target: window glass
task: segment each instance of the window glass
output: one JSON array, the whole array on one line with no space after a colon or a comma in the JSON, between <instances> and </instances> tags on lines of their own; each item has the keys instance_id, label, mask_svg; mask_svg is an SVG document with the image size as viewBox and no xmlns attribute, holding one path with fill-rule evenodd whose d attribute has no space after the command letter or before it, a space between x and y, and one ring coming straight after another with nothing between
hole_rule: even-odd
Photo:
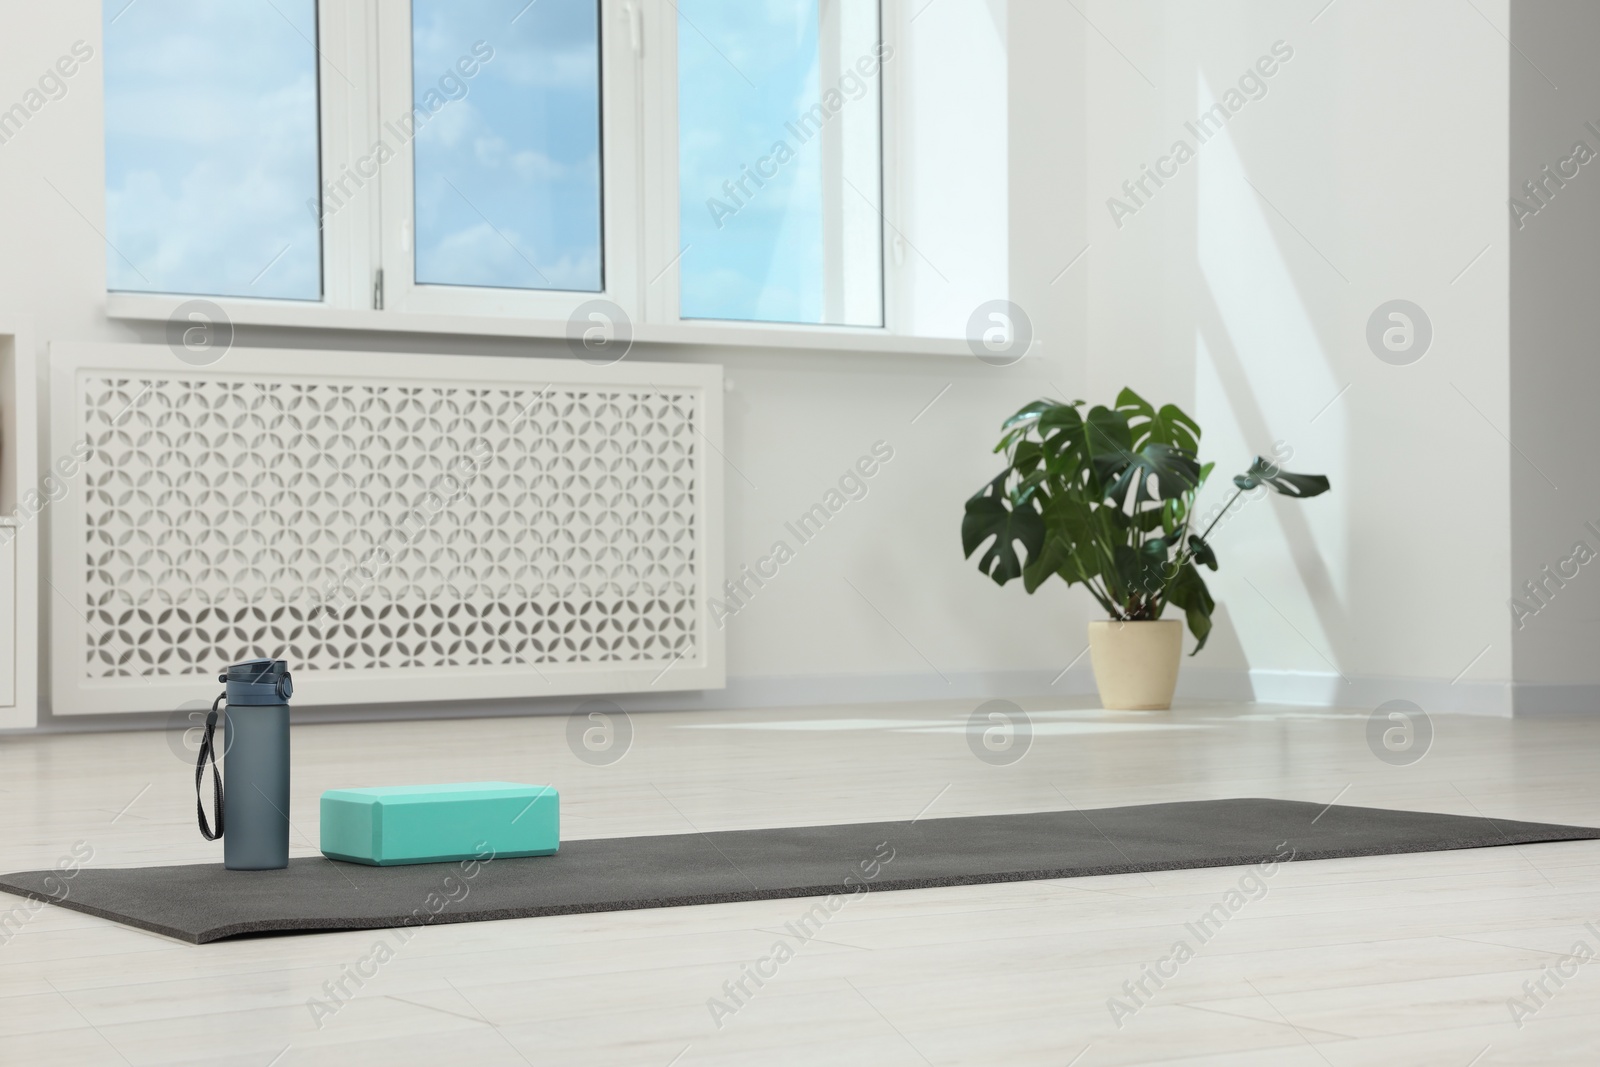
<instances>
[{"instance_id":1,"label":"window glass","mask_svg":"<svg viewBox=\"0 0 1600 1067\"><path fill-rule=\"evenodd\" d=\"M415 155L416 282L422 284L589 291L603 289L599 4L590 0L412 0Z\"/></svg>"},{"instance_id":2,"label":"window glass","mask_svg":"<svg viewBox=\"0 0 1600 1067\"><path fill-rule=\"evenodd\" d=\"M877 0L678 0L681 316L688 318L869 326L883 325L881 130L881 72L888 50L881 46Z\"/></svg>"},{"instance_id":3,"label":"window glass","mask_svg":"<svg viewBox=\"0 0 1600 1067\"><path fill-rule=\"evenodd\" d=\"M109 0L104 6L107 279L111 290L319 300L322 290L319 202L319 138L316 4L311 0Z\"/></svg>"}]
</instances>

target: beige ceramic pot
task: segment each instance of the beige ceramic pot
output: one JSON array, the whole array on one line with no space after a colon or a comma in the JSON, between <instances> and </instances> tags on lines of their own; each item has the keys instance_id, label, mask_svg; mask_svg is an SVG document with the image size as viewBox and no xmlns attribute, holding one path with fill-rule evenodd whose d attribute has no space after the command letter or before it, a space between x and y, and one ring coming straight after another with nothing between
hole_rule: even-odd
<instances>
[{"instance_id":1,"label":"beige ceramic pot","mask_svg":"<svg viewBox=\"0 0 1600 1067\"><path fill-rule=\"evenodd\" d=\"M1092 665L1103 708L1113 710L1165 710L1170 708L1176 684L1182 649L1182 622L1177 620L1131 621L1090 621L1088 631Z\"/></svg>"}]
</instances>

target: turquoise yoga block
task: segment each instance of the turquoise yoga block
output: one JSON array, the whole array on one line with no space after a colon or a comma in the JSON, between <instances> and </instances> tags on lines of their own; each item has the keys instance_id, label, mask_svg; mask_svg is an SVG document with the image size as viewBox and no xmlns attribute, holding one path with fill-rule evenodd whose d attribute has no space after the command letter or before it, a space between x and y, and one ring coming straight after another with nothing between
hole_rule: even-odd
<instances>
[{"instance_id":1,"label":"turquoise yoga block","mask_svg":"<svg viewBox=\"0 0 1600 1067\"><path fill-rule=\"evenodd\" d=\"M330 859L382 866L555 854L559 844L559 794L553 787L500 782L421 785L329 790L321 796L321 850Z\"/></svg>"}]
</instances>

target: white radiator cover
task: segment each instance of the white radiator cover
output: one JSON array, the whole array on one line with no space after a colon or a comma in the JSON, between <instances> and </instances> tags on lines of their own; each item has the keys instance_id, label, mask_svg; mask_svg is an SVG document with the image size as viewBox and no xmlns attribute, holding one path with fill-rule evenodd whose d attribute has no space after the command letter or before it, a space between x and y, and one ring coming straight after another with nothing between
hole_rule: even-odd
<instances>
[{"instance_id":1,"label":"white radiator cover","mask_svg":"<svg viewBox=\"0 0 1600 1067\"><path fill-rule=\"evenodd\" d=\"M707 595L722 584L721 367L698 365L385 354L234 349L211 367L190 367L165 346L56 344L51 352L51 456L83 458L49 508L52 709L57 714L168 711L214 695L219 667L258 655L289 660L299 706L720 688L725 683L723 634L708 622Z\"/></svg>"}]
</instances>

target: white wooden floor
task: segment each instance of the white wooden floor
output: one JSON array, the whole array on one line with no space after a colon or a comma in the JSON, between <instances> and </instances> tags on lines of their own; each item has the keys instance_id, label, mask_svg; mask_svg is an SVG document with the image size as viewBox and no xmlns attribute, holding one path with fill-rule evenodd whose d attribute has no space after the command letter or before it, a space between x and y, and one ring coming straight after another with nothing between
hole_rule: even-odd
<instances>
[{"instance_id":1,"label":"white wooden floor","mask_svg":"<svg viewBox=\"0 0 1600 1067\"><path fill-rule=\"evenodd\" d=\"M431 927L377 963L378 931L247 940L195 947L53 907L28 915L0 947L0 1064L598 1064L648 1067L769 1064L1303 1065L1595 1064L1600 1061L1600 967L1576 966L1566 952L1600 953L1600 842L1585 842L1282 865L1213 937L1137 1005L1123 989L1190 935L1184 927L1239 886L1243 868L870 894L848 904L735 1010L716 1021L707 1003L772 947L811 902L792 900ZM1256 795L1600 825L1600 721L1436 718L1432 750L1413 766L1390 766L1368 750L1365 713L1198 705L1166 715L1124 715L1026 701L1036 736L1022 760L1000 767L974 757L964 730L972 703L767 712L635 715L632 748L615 764L591 767L569 751L565 718L296 727L293 852L314 854L320 791L346 785L487 779L552 783L561 789L567 838L1018 811ZM192 772L160 733L0 738L0 869L37 868L91 849L94 866L220 860L195 831ZM0 894L0 930L21 899ZM1514 1021L1510 1002L1519 996L1532 1014ZM1529 1000L1523 983L1542 983L1549 994ZM1126 1008L1115 1022L1107 1001L1117 995ZM330 1002L325 982L350 990Z\"/></svg>"}]
</instances>

